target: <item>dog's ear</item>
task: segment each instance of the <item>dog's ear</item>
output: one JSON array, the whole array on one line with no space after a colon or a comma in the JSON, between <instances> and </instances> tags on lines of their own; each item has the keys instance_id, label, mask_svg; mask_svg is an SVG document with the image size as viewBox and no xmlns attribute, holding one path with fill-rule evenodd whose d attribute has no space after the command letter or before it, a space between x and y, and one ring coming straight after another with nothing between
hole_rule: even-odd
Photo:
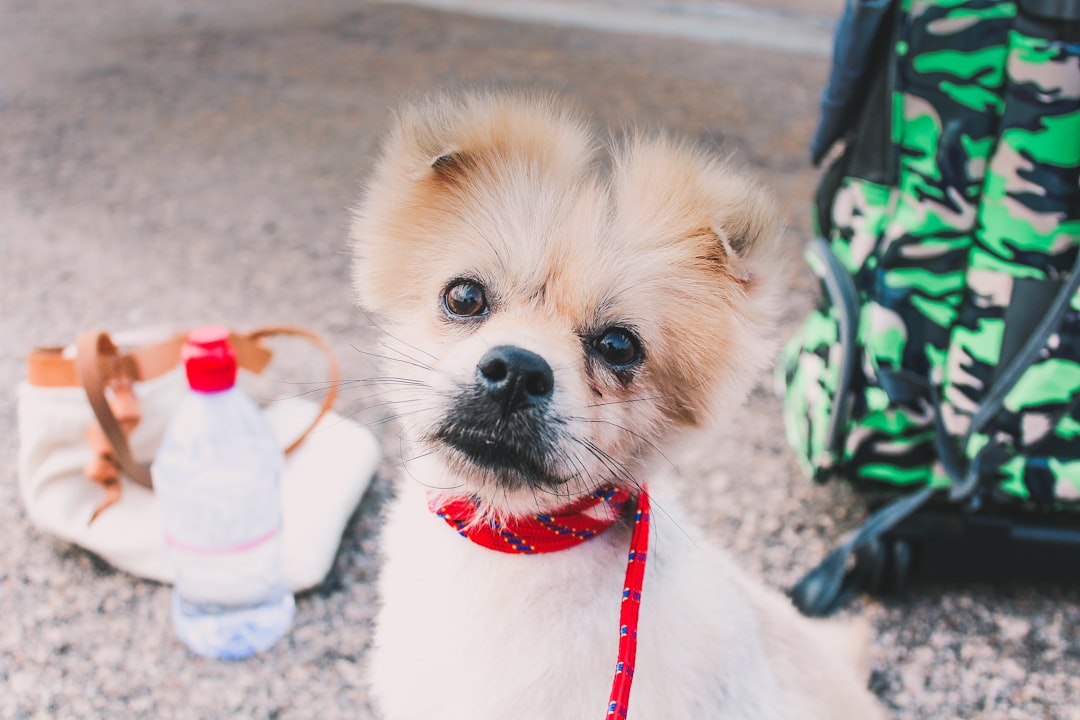
<instances>
[{"instance_id":1,"label":"dog's ear","mask_svg":"<svg viewBox=\"0 0 1080 720\"><path fill-rule=\"evenodd\" d=\"M575 172L594 155L594 143L591 134L578 117L562 103L551 97L532 95L466 93L454 97L439 93L418 102L404 104L397 110L391 132L383 143L379 169L401 173L415 181L434 176L445 179L454 179L483 166L492 167L511 159L559 172Z\"/></svg>"},{"instance_id":2,"label":"dog's ear","mask_svg":"<svg viewBox=\"0 0 1080 720\"><path fill-rule=\"evenodd\" d=\"M469 154L460 151L450 150L437 155L430 163L430 167L438 175L446 177L452 177L459 176L469 169L470 167L475 165Z\"/></svg>"},{"instance_id":3,"label":"dog's ear","mask_svg":"<svg viewBox=\"0 0 1080 720\"><path fill-rule=\"evenodd\" d=\"M781 261L782 222L775 203L760 185L746 177L726 171L722 167L710 166L705 168L703 189L709 197L713 221L712 227L726 260L723 264L726 273L740 282L752 284L765 272L774 274Z\"/></svg>"},{"instance_id":4,"label":"dog's ear","mask_svg":"<svg viewBox=\"0 0 1080 720\"><path fill-rule=\"evenodd\" d=\"M732 281L752 285L764 269L775 275L771 268L780 259L782 222L776 204L759 183L738 171L712 153L665 136L651 137L639 134L631 138L616 153L615 194L620 216L626 226L649 238L665 238L665 242L686 242L695 245L699 257Z\"/></svg>"},{"instance_id":5,"label":"dog's ear","mask_svg":"<svg viewBox=\"0 0 1080 720\"><path fill-rule=\"evenodd\" d=\"M673 397L666 412L676 421L698 425L720 398L727 400L744 397L759 371L770 361L774 346L779 290L786 274L781 247L781 219L776 206L759 184L711 152L664 136L635 135L616 150L612 184L616 207L615 232L628 245L627 256L653 258L652 265L665 268L663 275L642 279L666 309L664 332L652 339L653 375L662 386L659 395ZM702 378L714 385L706 394Z\"/></svg>"},{"instance_id":6,"label":"dog's ear","mask_svg":"<svg viewBox=\"0 0 1080 720\"><path fill-rule=\"evenodd\" d=\"M701 255L702 259L712 263L725 274L737 282L745 284L751 282L751 276L734 245L722 227L704 227L689 234L688 239L699 244L703 251Z\"/></svg>"},{"instance_id":7,"label":"dog's ear","mask_svg":"<svg viewBox=\"0 0 1080 720\"><path fill-rule=\"evenodd\" d=\"M442 94L399 107L358 207L354 210L351 234L355 254L354 283L363 306L384 314L426 302L446 281L445 272L462 271L463 249L478 233L475 223L517 206L545 207L542 192L564 192L582 183L594 155L594 139L579 117L553 98L512 94L465 93L453 96ZM488 228L488 237L497 237L501 227ZM474 209L483 203L486 208L478 217Z\"/></svg>"},{"instance_id":8,"label":"dog's ear","mask_svg":"<svg viewBox=\"0 0 1080 720\"><path fill-rule=\"evenodd\" d=\"M429 174L435 181L443 183L449 186L459 185L465 182L479 170L479 165L476 154L459 150L449 150L439 154L430 161L429 166L431 172Z\"/></svg>"}]
</instances>

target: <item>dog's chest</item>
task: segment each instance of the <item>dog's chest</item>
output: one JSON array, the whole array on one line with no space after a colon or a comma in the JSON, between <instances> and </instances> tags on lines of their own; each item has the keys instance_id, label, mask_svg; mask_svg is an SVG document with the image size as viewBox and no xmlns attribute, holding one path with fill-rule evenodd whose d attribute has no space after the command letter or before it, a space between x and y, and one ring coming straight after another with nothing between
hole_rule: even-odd
<instances>
[{"instance_id":1,"label":"dog's chest","mask_svg":"<svg viewBox=\"0 0 1080 720\"><path fill-rule=\"evenodd\" d=\"M501 720L510 716L528 720L585 720L604 717L618 656L619 616L630 530L620 526L574 549L542 555L519 556L486 550L459 536L413 496L398 499L383 534L384 563L380 578L381 609L377 624L371 668L372 691L387 720L437 717L443 720ZM727 622L717 622L716 611L725 604L711 575L682 567L687 558L681 534L662 533L680 547L651 560L644 587L637 667L631 698L631 718L712 717L743 672L762 674L753 648L729 642ZM735 664L728 650L737 647L742 660Z\"/></svg>"},{"instance_id":2,"label":"dog's chest","mask_svg":"<svg viewBox=\"0 0 1080 720\"><path fill-rule=\"evenodd\" d=\"M381 605L372 670L375 688L389 717L421 717L420 706L438 704L438 717L503 718L510 706L522 717L603 717L614 672L619 641L619 613L629 535L621 526L577 548L544 555L510 555L481 548L454 533L445 523L404 497L399 500L383 533L384 561L380 579ZM572 715L570 708L587 708L592 710ZM392 712L399 702L403 706L400 715Z\"/></svg>"}]
</instances>

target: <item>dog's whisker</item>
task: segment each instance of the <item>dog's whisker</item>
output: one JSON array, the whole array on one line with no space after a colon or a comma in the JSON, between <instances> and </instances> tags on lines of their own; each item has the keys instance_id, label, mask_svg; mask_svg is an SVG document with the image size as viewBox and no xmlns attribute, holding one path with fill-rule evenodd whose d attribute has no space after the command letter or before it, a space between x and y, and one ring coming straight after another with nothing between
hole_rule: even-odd
<instances>
[{"instance_id":1,"label":"dog's whisker","mask_svg":"<svg viewBox=\"0 0 1080 720\"><path fill-rule=\"evenodd\" d=\"M429 371L436 372L436 369L427 363L415 357L395 346L385 341L381 341L379 346L390 352L394 353L404 359L420 365ZM417 349L410 345L410 349ZM438 360L433 355L433 359ZM428 352L426 354L430 356Z\"/></svg>"},{"instance_id":2,"label":"dog's whisker","mask_svg":"<svg viewBox=\"0 0 1080 720\"><path fill-rule=\"evenodd\" d=\"M335 392L339 395L344 395L344 391L360 387L369 387L381 385L423 388L428 387L425 383L402 378L374 379L356 379L334 383L329 383L322 387L273 398L273 402L311 397L318 400L324 400L329 393ZM354 401L362 402L397 391L397 387L390 387L385 390L358 398L352 397ZM295 384L309 384L307 383L291 383Z\"/></svg>"},{"instance_id":3,"label":"dog's whisker","mask_svg":"<svg viewBox=\"0 0 1080 720\"><path fill-rule=\"evenodd\" d=\"M668 393L660 395L654 395L595 403L585 406L590 408L646 402L653 402L678 397L694 391L702 387L708 383L708 380L702 380L697 384Z\"/></svg>"},{"instance_id":4,"label":"dog's whisker","mask_svg":"<svg viewBox=\"0 0 1080 720\"><path fill-rule=\"evenodd\" d=\"M315 396L322 401L329 392L338 392L362 381L354 379L334 381L326 380L318 381L297 381L283 380L277 381L282 385L306 386L315 385L319 386L288 395L282 395L274 400L283 400Z\"/></svg>"},{"instance_id":5,"label":"dog's whisker","mask_svg":"<svg viewBox=\"0 0 1080 720\"><path fill-rule=\"evenodd\" d=\"M330 380L301 381L295 380L283 380L277 381L284 385L318 385L322 387L315 389L328 389L332 387L341 387L357 381L353 379L344 379L336 381Z\"/></svg>"},{"instance_id":6,"label":"dog's whisker","mask_svg":"<svg viewBox=\"0 0 1080 720\"><path fill-rule=\"evenodd\" d=\"M391 399L369 404L357 411L354 415L357 416L363 413L384 409L390 407L400 407L400 406L423 401L423 398L403 398L401 399ZM369 400L376 396L369 396L363 400Z\"/></svg>"},{"instance_id":7,"label":"dog's whisker","mask_svg":"<svg viewBox=\"0 0 1080 720\"><path fill-rule=\"evenodd\" d=\"M404 439L399 436L399 454L402 458L400 466L416 484L429 490L442 491L455 490L463 486L463 483L450 486L439 486L421 481L414 475L409 467L408 463L435 452L434 448L427 453L406 460L404 457L404 449L403 447Z\"/></svg>"},{"instance_id":8,"label":"dog's whisker","mask_svg":"<svg viewBox=\"0 0 1080 720\"><path fill-rule=\"evenodd\" d=\"M580 477L585 487L581 494L582 496L590 494L603 485L604 481L596 476L589 468L585 460L580 454L575 452L570 458L572 464L577 467L577 476ZM576 438L572 435L568 437L571 442L575 442ZM568 487L568 499L571 492ZM580 443L576 443L583 447Z\"/></svg>"},{"instance_id":9,"label":"dog's whisker","mask_svg":"<svg viewBox=\"0 0 1080 720\"><path fill-rule=\"evenodd\" d=\"M432 408L426 407L399 413L394 413L372 421L367 423L362 423L363 427L373 428L389 424L420 413L429 412ZM365 408L352 413L348 417L355 420L359 414L368 410Z\"/></svg>"},{"instance_id":10,"label":"dog's whisker","mask_svg":"<svg viewBox=\"0 0 1080 720\"><path fill-rule=\"evenodd\" d=\"M633 482L633 476L625 466L616 460L609 454L591 441L583 438L573 437L572 439L587 450L591 454L601 463L610 474L613 479Z\"/></svg>"},{"instance_id":11,"label":"dog's whisker","mask_svg":"<svg viewBox=\"0 0 1080 720\"><path fill-rule=\"evenodd\" d=\"M536 513L538 514L542 512L542 507L539 499L537 495L537 486L530 486L530 493L532 498Z\"/></svg>"},{"instance_id":12,"label":"dog's whisker","mask_svg":"<svg viewBox=\"0 0 1080 720\"><path fill-rule=\"evenodd\" d=\"M693 538L676 518L659 502L651 496L651 504L653 509L669 520L671 525L677 528L684 537L696 546ZM615 462L613 458L607 453L590 441L579 438L572 438L577 441L606 466L608 461ZM629 471L619 476L633 486L639 494L642 490L644 485Z\"/></svg>"},{"instance_id":13,"label":"dog's whisker","mask_svg":"<svg viewBox=\"0 0 1080 720\"><path fill-rule=\"evenodd\" d=\"M389 388L376 394L354 399L361 401L384 394L396 391L398 387L429 388L428 384L419 381L402 378L386 377L388 378L365 378L343 381L339 383L276 398L278 400L290 399L314 396L320 399L324 399L328 393L332 391L344 396L345 392L359 387L366 388L384 385Z\"/></svg>"},{"instance_id":14,"label":"dog's whisker","mask_svg":"<svg viewBox=\"0 0 1080 720\"><path fill-rule=\"evenodd\" d=\"M401 397L397 402L414 402L422 397L405 395L403 398L400 388L394 388L390 388L379 390L376 388L368 388L376 391L360 397L351 396L354 402L361 403L371 399L389 396L387 395Z\"/></svg>"},{"instance_id":15,"label":"dog's whisker","mask_svg":"<svg viewBox=\"0 0 1080 720\"><path fill-rule=\"evenodd\" d=\"M602 418L590 418L578 416L571 416L571 419L586 423L595 423L608 425L628 434L644 443L651 451L660 457L670 466L677 476L682 476L681 470L675 464L662 450L656 443L643 435L621 424Z\"/></svg>"},{"instance_id":16,"label":"dog's whisker","mask_svg":"<svg viewBox=\"0 0 1080 720\"><path fill-rule=\"evenodd\" d=\"M568 501L573 493L573 491L570 486L570 481L576 479L580 479L585 485L588 492L592 491L591 485L594 483L594 479L585 464L582 458L576 453L568 453L567 458L574 469L573 475L567 479L566 488Z\"/></svg>"},{"instance_id":17,"label":"dog's whisker","mask_svg":"<svg viewBox=\"0 0 1080 720\"><path fill-rule=\"evenodd\" d=\"M372 352L361 349L355 345L350 346L357 352L364 355L388 362L396 362L416 367L423 370L434 371L434 369L424 363L411 359L406 359Z\"/></svg>"},{"instance_id":18,"label":"dog's whisker","mask_svg":"<svg viewBox=\"0 0 1080 720\"><path fill-rule=\"evenodd\" d=\"M370 325L388 337L401 344L422 354L426 355L432 359L437 361L438 357L397 337L389 332L384 326L374 320L371 314L366 310L361 307L361 312L365 315Z\"/></svg>"},{"instance_id":19,"label":"dog's whisker","mask_svg":"<svg viewBox=\"0 0 1080 720\"><path fill-rule=\"evenodd\" d=\"M629 480L633 480L633 474L625 464L617 460L608 452L604 450L592 440L575 436L574 439L593 453L596 457L601 458L607 463L611 463L608 467L612 470L615 475Z\"/></svg>"},{"instance_id":20,"label":"dog's whisker","mask_svg":"<svg viewBox=\"0 0 1080 720\"><path fill-rule=\"evenodd\" d=\"M373 377L354 380L350 382L355 385L378 385L382 384L389 385L397 385L409 387L430 387L430 384L417 379L395 376L373 376Z\"/></svg>"},{"instance_id":21,"label":"dog's whisker","mask_svg":"<svg viewBox=\"0 0 1080 720\"><path fill-rule=\"evenodd\" d=\"M399 457L403 458L401 465L402 470L406 472L404 473L419 486L430 489L435 489L426 483L423 483L417 476L413 474L413 471L404 460L404 452L402 446L404 439L400 435L397 439L397 452L399 452Z\"/></svg>"}]
</instances>

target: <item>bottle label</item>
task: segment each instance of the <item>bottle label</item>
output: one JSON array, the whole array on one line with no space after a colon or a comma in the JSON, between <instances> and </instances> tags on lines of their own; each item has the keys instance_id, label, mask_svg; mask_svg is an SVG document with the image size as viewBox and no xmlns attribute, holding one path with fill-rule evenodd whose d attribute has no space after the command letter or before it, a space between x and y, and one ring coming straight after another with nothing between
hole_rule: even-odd
<instances>
[{"instance_id":1,"label":"bottle label","mask_svg":"<svg viewBox=\"0 0 1080 720\"><path fill-rule=\"evenodd\" d=\"M274 486L271 492L255 489L241 475L230 473L228 468L217 468L191 474L183 484L163 483L157 488L165 534L176 572L176 586L182 598L190 603L226 606L240 606L260 603L280 592L283 585L281 567L280 500Z\"/></svg>"},{"instance_id":2,"label":"bottle label","mask_svg":"<svg viewBox=\"0 0 1080 720\"><path fill-rule=\"evenodd\" d=\"M207 546L199 546L186 543L166 532L166 542L175 549L182 552L197 555L216 556L243 553L254 549L260 545L271 540L279 533L276 528L271 530L262 536L250 541L232 546L217 547Z\"/></svg>"}]
</instances>

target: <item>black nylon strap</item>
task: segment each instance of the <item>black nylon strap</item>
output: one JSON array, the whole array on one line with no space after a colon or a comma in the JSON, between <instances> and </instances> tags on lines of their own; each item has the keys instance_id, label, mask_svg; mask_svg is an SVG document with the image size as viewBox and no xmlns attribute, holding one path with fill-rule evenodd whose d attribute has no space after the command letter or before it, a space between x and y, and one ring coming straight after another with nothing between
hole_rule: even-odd
<instances>
[{"instance_id":1,"label":"black nylon strap","mask_svg":"<svg viewBox=\"0 0 1080 720\"><path fill-rule=\"evenodd\" d=\"M924 487L918 491L894 501L879 509L859 528L825 557L821 563L801 578L788 593L792 601L803 614L813 617L823 617L836 612L856 594L864 590L867 582L879 568L875 567L878 556L879 541L883 535L921 508L936 491L934 487Z\"/></svg>"}]
</instances>

